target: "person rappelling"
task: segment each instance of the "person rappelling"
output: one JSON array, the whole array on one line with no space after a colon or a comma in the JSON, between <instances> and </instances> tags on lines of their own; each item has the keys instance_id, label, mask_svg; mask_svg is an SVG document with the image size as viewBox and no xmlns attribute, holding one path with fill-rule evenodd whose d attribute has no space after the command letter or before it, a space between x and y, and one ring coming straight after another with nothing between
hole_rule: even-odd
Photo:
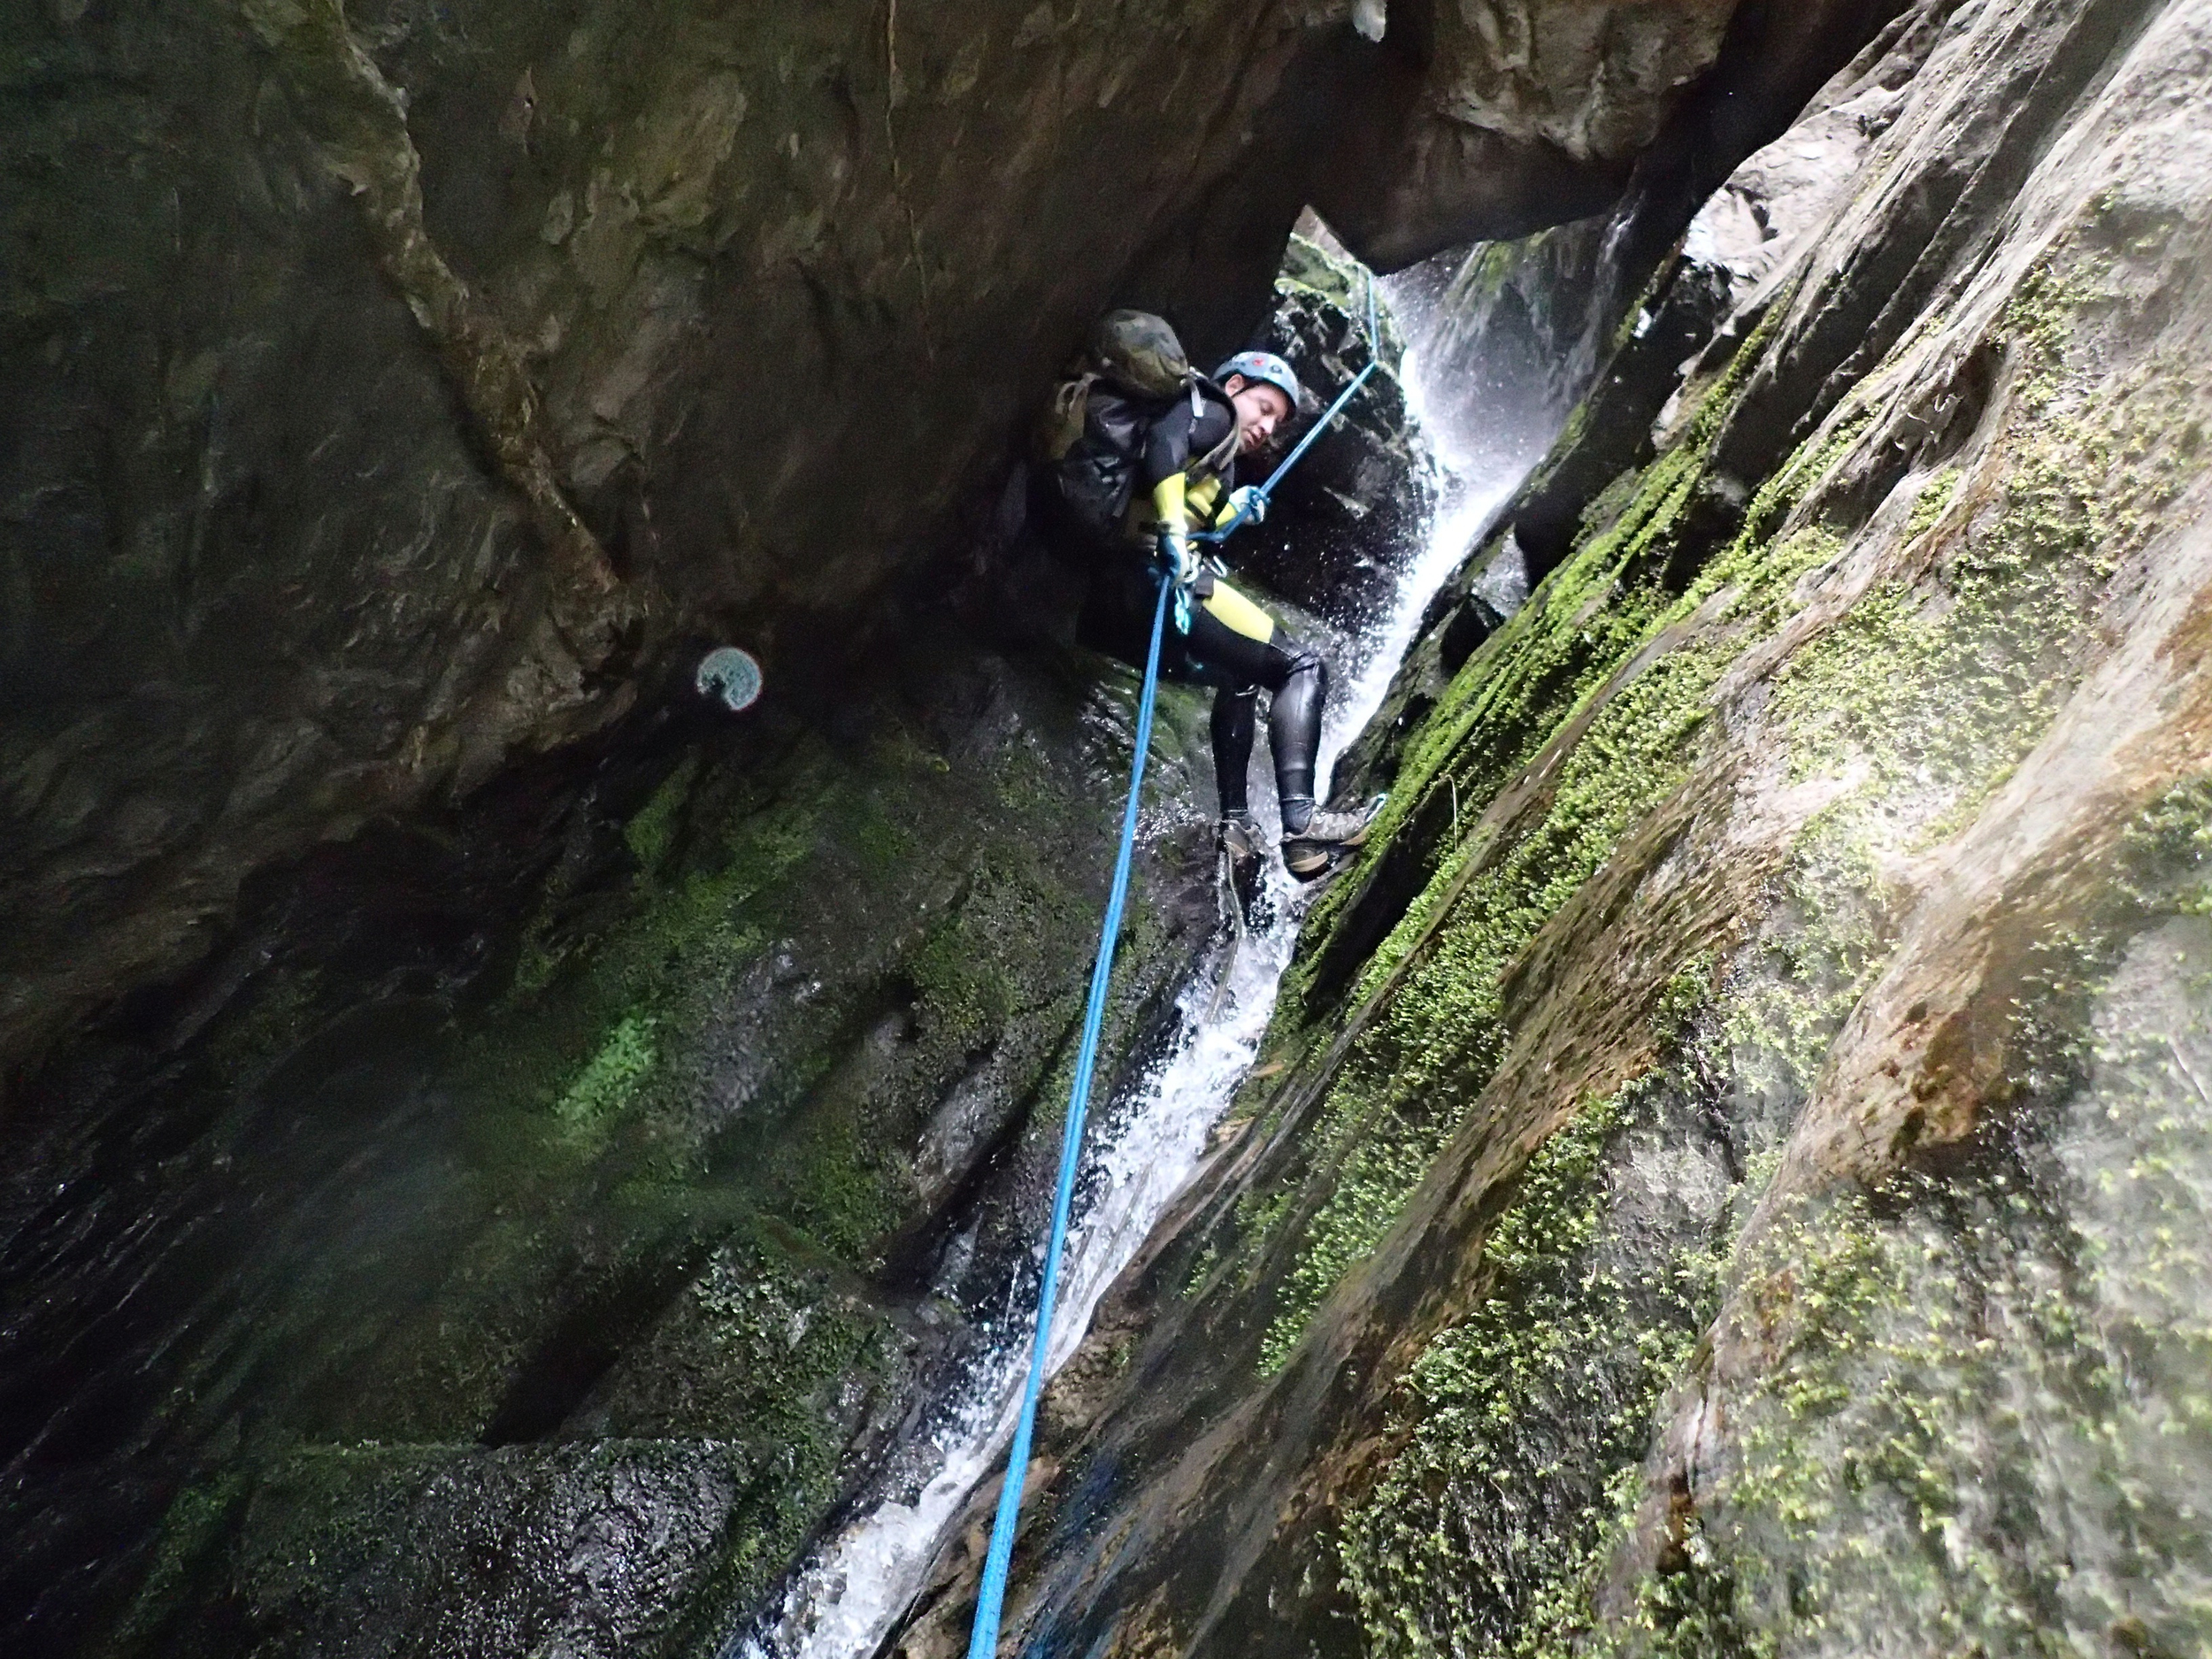
<instances>
[{"instance_id":1,"label":"person rappelling","mask_svg":"<svg viewBox=\"0 0 2212 1659\"><path fill-rule=\"evenodd\" d=\"M1262 834L1246 801L1246 774L1255 733L1257 691L1267 688L1286 867L1301 879L1314 879L1365 838L1379 803L1354 813L1321 810L1312 795L1327 680L1324 659L1228 583L1217 560L1202 551L1264 513L1269 494L1375 370L1372 358L1261 486L1238 486L1236 462L1257 456L1294 415L1302 393L1290 365L1271 352L1240 352L1208 378L1194 373L1169 325L1148 313L1118 311L1102 320L1087 365L1061 384L1038 434L1047 486L1041 506L1047 526L1091 556L1093 579L1079 635L1142 668L1128 790L1069 1096L1027 1371L979 1586L967 1659L996 1659L1001 1617L1039 1402L1093 1079L1129 879L1159 680L1166 677L1216 686L1211 730L1221 798L1221 849L1257 872ZM1377 339L1371 288L1368 337Z\"/></svg>"},{"instance_id":2,"label":"person rappelling","mask_svg":"<svg viewBox=\"0 0 2212 1659\"><path fill-rule=\"evenodd\" d=\"M1364 840L1374 810L1330 810L1317 803L1314 791L1329 672L1324 657L1230 582L1214 550L1233 528L1263 516L1268 486L1238 486L1237 463L1260 456L1295 417L1303 393L1290 365L1271 351L1240 351L1207 377L1192 372L1169 325L1147 312L1111 312L1100 326L1085 370L1062 385L1046 425L1047 519L1083 549L1092 574L1078 630L1082 642L1141 668L1160 581L1171 583L1171 629L1161 649L1161 678L1216 687L1210 728L1220 799L1217 836L1240 890L1249 891L1265 841L1248 800L1248 770L1256 733L1258 692L1270 694L1270 736L1282 827L1280 853L1287 871L1304 881L1321 876Z\"/></svg>"}]
</instances>

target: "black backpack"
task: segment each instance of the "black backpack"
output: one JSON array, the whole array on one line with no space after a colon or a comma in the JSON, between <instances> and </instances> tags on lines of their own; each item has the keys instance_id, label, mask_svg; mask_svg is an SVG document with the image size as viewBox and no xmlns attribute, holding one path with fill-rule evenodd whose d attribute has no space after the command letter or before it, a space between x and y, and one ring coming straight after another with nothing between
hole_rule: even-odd
<instances>
[{"instance_id":1,"label":"black backpack","mask_svg":"<svg viewBox=\"0 0 2212 1659\"><path fill-rule=\"evenodd\" d=\"M1116 310L1101 320L1085 358L1057 387L1037 428L1037 457L1048 470L1058 509L1087 535L1107 543L1118 541L1132 495L1146 433L1178 396L1188 396L1194 416L1209 394L1225 401L1226 394L1193 369L1174 332L1164 320L1147 312ZM1215 452L1194 461L1194 469L1220 468L1235 451L1234 428Z\"/></svg>"}]
</instances>

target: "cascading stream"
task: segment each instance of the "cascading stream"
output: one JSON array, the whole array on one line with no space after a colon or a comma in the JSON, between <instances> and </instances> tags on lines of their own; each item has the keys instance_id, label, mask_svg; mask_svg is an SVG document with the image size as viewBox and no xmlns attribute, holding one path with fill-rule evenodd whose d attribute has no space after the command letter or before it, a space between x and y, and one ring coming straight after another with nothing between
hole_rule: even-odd
<instances>
[{"instance_id":1,"label":"cascading stream","mask_svg":"<svg viewBox=\"0 0 2212 1659\"><path fill-rule=\"evenodd\" d=\"M1101 1299L1196 1171L1209 1136L1253 1063L1295 943L1306 894L1271 859L1271 923L1252 932L1223 967L1223 949L1201 966L1179 1000L1179 1034L1164 1059L1096 1114L1078 1192L1048 1349L1048 1368L1055 1373L1079 1348ZM772 1615L741 1634L727 1650L730 1659L871 1659L921 1587L948 1531L977 1486L997 1472L1010 1437L1028 1353L1034 1301L1017 1301L985 1333L987 1345L933 1428L904 1448L882 1483L886 1494L824 1543L791 1580ZM1474 472L1439 509L1383 611L1338 647L1339 686L1324 729L1318 794L1325 800L1335 758L1379 708L1432 595L1461 563L1478 532L1517 478ZM1409 353L1402 371L1411 412L1455 468L1466 461L1453 450L1448 424L1429 421L1417 362ZM1255 788L1254 803L1264 820L1272 813L1272 789ZM1402 309L1425 296L1391 294Z\"/></svg>"}]
</instances>

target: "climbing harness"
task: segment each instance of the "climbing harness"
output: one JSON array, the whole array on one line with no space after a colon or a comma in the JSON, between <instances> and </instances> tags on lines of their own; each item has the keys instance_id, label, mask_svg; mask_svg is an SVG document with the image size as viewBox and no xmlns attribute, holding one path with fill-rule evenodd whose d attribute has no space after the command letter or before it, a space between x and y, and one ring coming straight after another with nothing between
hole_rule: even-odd
<instances>
[{"instance_id":1,"label":"climbing harness","mask_svg":"<svg viewBox=\"0 0 2212 1659\"><path fill-rule=\"evenodd\" d=\"M1165 620L1175 584L1171 571L1160 572L1135 733L1129 792L1071 1091L1039 1295L1031 1358L979 1586L967 1659L995 1659L1004 1595L1041 1389L1045 1380L1051 1325L1113 959L1127 894L1143 777L1153 724ZM1372 277L1368 284L1370 361L1258 491L1262 500L1286 476L1327 424L1343 409L1380 362ZM1242 509L1228 526L1198 539L1220 541L1247 517Z\"/></svg>"},{"instance_id":2,"label":"climbing harness","mask_svg":"<svg viewBox=\"0 0 2212 1659\"><path fill-rule=\"evenodd\" d=\"M1052 1316L1084 1132L1084 1125L1115 951L1127 892L1142 782L1154 717L1164 631L1171 583L1160 580L1139 708L1128 797L1065 1120L1060 1164L1040 1291L1032 1357L987 1556L969 1651L971 1659L994 1659L1005 1587L1039 1400L1045 1378Z\"/></svg>"}]
</instances>

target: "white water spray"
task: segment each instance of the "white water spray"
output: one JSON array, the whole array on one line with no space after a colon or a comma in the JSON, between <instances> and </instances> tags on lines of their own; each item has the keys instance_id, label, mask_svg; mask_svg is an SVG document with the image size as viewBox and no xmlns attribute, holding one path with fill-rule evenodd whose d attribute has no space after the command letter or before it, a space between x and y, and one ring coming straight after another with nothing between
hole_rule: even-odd
<instances>
[{"instance_id":1,"label":"white water spray","mask_svg":"<svg viewBox=\"0 0 2212 1659\"><path fill-rule=\"evenodd\" d=\"M1197 1170L1208 1138L1252 1064L1294 945L1304 896L1274 860L1269 861L1274 923L1252 933L1233 958L1225 987L1200 972L1179 1002L1180 1037L1152 1072L1111 1103L1093 1131L1068 1240L1047 1359L1056 1374L1080 1344L1100 1300ZM900 1461L924 1473L828 1538L791 1581L773 1617L733 1643L730 1659L872 1659L921 1588L952 1524L976 1487L997 1472L1011 1435L1029 1350L1031 1310L1015 1309L964 1382L953 1409ZM1339 657L1342 675L1324 727L1319 793L1325 800L1336 756L1379 708L1432 595L1457 566L1495 506L1517 480L1478 480L1436 517L1421 549L1402 572L1387 611L1357 632ZM1417 419L1422 408L1411 356L1402 372ZM1448 434L1428 428L1451 462Z\"/></svg>"}]
</instances>

